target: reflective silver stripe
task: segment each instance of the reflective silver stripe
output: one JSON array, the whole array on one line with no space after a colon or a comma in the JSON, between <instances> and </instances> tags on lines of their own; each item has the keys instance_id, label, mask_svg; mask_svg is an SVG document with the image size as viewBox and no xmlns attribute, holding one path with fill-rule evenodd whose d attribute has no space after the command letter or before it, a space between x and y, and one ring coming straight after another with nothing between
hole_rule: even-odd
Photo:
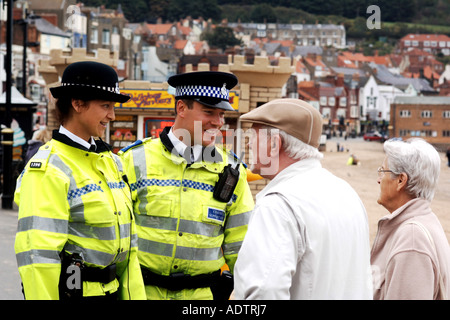
<instances>
[{"instance_id":1,"label":"reflective silver stripe","mask_svg":"<svg viewBox=\"0 0 450 320\"><path fill-rule=\"evenodd\" d=\"M171 244L166 244L140 238L138 240L138 247L139 251L140 251L152 254L170 257L172 256L173 249L173 245Z\"/></svg>"},{"instance_id":2,"label":"reflective silver stripe","mask_svg":"<svg viewBox=\"0 0 450 320\"><path fill-rule=\"evenodd\" d=\"M215 237L220 235L223 234L223 230L222 226L199 222L197 221L193 221L180 219L180 223L179 226L178 231L183 232L211 237Z\"/></svg>"},{"instance_id":3,"label":"reflective silver stripe","mask_svg":"<svg viewBox=\"0 0 450 320\"><path fill-rule=\"evenodd\" d=\"M121 239L125 238L130 237L131 231L131 223L126 223L128 224L119 225L119 230Z\"/></svg>"},{"instance_id":4,"label":"reflective silver stripe","mask_svg":"<svg viewBox=\"0 0 450 320\"><path fill-rule=\"evenodd\" d=\"M61 160L57 154L51 154L48 162L60 170L70 179L70 183L68 192L70 192L77 189L76 181L73 177L72 170ZM82 201L81 197L72 197L68 200L70 208L70 212L73 222L85 222L84 213L84 205Z\"/></svg>"},{"instance_id":5,"label":"reflective silver stripe","mask_svg":"<svg viewBox=\"0 0 450 320\"><path fill-rule=\"evenodd\" d=\"M33 157L34 160L41 160L46 159L48 158L51 151L51 149L39 149Z\"/></svg>"},{"instance_id":6,"label":"reflective silver stripe","mask_svg":"<svg viewBox=\"0 0 450 320\"><path fill-rule=\"evenodd\" d=\"M145 151L145 147L138 147L131 150L133 157L133 163L135 172L136 182L143 178L147 176L146 164ZM143 188L138 191L137 197L139 200L139 212L146 213L146 207L148 203L147 197L148 193L148 188Z\"/></svg>"},{"instance_id":7,"label":"reflective silver stripe","mask_svg":"<svg viewBox=\"0 0 450 320\"><path fill-rule=\"evenodd\" d=\"M197 248L178 246L175 254L175 258L194 261L206 261L217 260L222 257L222 251L220 247L214 248ZM172 257L173 248L173 244L166 244L139 238L138 246L140 251L157 255L169 257Z\"/></svg>"},{"instance_id":8,"label":"reflective silver stripe","mask_svg":"<svg viewBox=\"0 0 450 320\"><path fill-rule=\"evenodd\" d=\"M26 171L26 169L24 168L18 178L16 184L16 190L18 190L19 189L21 185L22 179Z\"/></svg>"},{"instance_id":9,"label":"reflective silver stripe","mask_svg":"<svg viewBox=\"0 0 450 320\"><path fill-rule=\"evenodd\" d=\"M113 153L111 153L113 157L113 162L114 160L116 164L120 173L124 172L123 171L123 168L122 163L120 159L120 157Z\"/></svg>"},{"instance_id":10,"label":"reflective silver stripe","mask_svg":"<svg viewBox=\"0 0 450 320\"><path fill-rule=\"evenodd\" d=\"M206 236L211 237L215 237L223 234L223 229L220 225L216 225L194 221L187 220L181 219L177 230L178 218L161 217L149 216L137 214L136 217L136 224L140 226L145 227L163 230L184 232L193 234Z\"/></svg>"},{"instance_id":11,"label":"reflective silver stripe","mask_svg":"<svg viewBox=\"0 0 450 320\"><path fill-rule=\"evenodd\" d=\"M247 212L241 213L236 215L232 215L228 217L226 223L225 228L228 229L242 226L247 225L251 216L252 212L253 211L249 211Z\"/></svg>"},{"instance_id":12,"label":"reflective silver stripe","mask_svg":"<svg viewBox=\"0 0 450 320\"><path fill-rule=\"evenodd\" d=\"M136 224L140 226L145 227L159 229L172 231L176 231L176 230L178 219L174 218L164 217L148 216L146 215L136 214L135 219L136 217Z\"/></svg>"},{"instance_id":13,"label":"reflective silver stripe","mask_svg":"<svg viewBox=\"0 0 450 320\"><path fill-rule=\"evenodd\" d=\"M97 227L84 224L79 222L75 223L71 222L69 225L69 234L79 237L86 238L91 238L101 240L115 240L116 238L115 230L115 226L107 227Z\"/></svg>"},{"instance_id":14,"label":"reflective silver stripe","mask_svg":"<svg viewBox=\"0 0 450 320\"><path fill-rule=\"evenodd\" d=\"M220 247L216 248L198 248L186 247L178 246L175 254L175 258L187 260L202 261L206 261L217 260L222 257L222 251Z\"/></svg>"},{"instance_id":15,"label":"reflective silver stripe","mask_svg":"<svg viewBox=\"0 0 450 320\"><path fill-rule=\"evenodd\" d=\"M80 253L86 262L102 266L107 266L113 263L116 259L116 254L111 254L96 250L92 249L83 248L68 242L65 246L65 250L71 253L75 252Z\"/></svg>"},{"instance_id":16,"label":"reflective silver stripe","mask_svg":"<svg viewBox=\"0 0 450 320\"><path fill-rule=\"evenodd\" d=\"M242 241L238 241L240 242L237 242L225 244L222 246L224 255L228 255L237 254L239 251L241 247L242 243Z\"/></svg>"},{"instance_id":17,"label":"reflective silver stripe","mask_svg":"<svg viewBox=\"0 0 450 320\"><path fill-rule=\"evenodd\" d=\"M32 229L44 231L54 232L56 233L67 234L68 226L68 220L48 218L36 216L30 216L19 219L17 231L19 232L32 230Z\"/></svg>"},{"instance_id":18,"label":"reflective silver stripe","mask_svg":"<svg viewBox=\"0 0 450 320\"><path fill-rule=\"evenodd\" d=\"M27 265L36 264L60 264L61 262L58 251L52 250L41 250L33 249L33 250L17 253L16 256L18 267L22 267Z\"/></svg>"},{"instance_id":19,"label":"reflective silver stripe","mask_svg":"<svg viewBox=\"0 0 450 320\"><path fill-rule=\"evenodd\" d=\"M138 246L138 235L136 234L132 234L131 237L131 247L134 248Z\"/></svg>"}]
</instances>

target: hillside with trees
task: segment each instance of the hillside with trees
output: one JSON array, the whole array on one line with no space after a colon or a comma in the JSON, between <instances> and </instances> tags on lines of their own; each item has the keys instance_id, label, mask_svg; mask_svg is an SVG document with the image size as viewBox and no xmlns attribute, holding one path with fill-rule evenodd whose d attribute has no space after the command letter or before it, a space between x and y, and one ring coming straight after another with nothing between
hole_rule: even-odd
<instances>
[{"instance_id":1,"label":"hillside with trees","mask_svg":"<svg viewBox=\"0 0 450 320\"><path fill-rule=\"evenodd\" d=\"M131 22L154 21L159 17L166 21L173 21L190 16L194 18L201 17L218 22L224 18L234 22L239 19L243 22L268 22L291 23L307 21L306 23L320 19L344 20L367 16L366 10L369 5L378 5L381 10L381 17L383 22L399 22L448 26L450 21L450 0L86 0L82 2L88 6L96 6L105 5L105 7L115 9L120 3L127 19Z\"/></svg>"}]
</instances>

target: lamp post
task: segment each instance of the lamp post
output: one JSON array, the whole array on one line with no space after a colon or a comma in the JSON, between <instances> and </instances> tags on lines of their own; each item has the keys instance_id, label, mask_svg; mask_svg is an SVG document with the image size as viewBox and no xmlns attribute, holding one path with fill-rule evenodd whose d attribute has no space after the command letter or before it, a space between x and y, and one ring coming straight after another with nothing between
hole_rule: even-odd
<instances>
[{"instance_id":1,"label":"lamp post","mask_svg":"<svg viewBox=\"0 0 450 320\"><path fill-rule=\"evenodd\" d=\"M13 0L6 0L7 2L6 44L7 52L5 61L6 81L5 117L5 124L7 128L2 130L2 137L3 159L2 163L3 169L3 183L2 206L3 209L12 209L13 196L12 165L12 156L13 132L10 128L12 120L11 109L11 97L12 75L12 41L13 19Z\"/></svg>"},{"instance_id":2,"label":"lamp post","mask_svg":"<svg viewBox=\"0 0 450 320\"><path fill-rule=\"evenodd\" d=\"M34 19L40 18L40 16L32 15L34 14L29 14L27 9L25 9L24 14L24 19L19 20L18 23L19 24L23 26L23 58L22 63L23 61L22 68L22 93L25 98L27 95L27 48L30 47L35 47L40 45L40 43L38 42L28 42L28 24Z\"/></svg>"}]
</instances>

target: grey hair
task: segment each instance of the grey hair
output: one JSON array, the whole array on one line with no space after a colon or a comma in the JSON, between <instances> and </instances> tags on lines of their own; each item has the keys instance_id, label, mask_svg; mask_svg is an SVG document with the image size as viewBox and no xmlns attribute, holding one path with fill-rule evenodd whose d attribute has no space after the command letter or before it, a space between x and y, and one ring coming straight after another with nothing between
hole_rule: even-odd
<instances>
[{"instance_id":1,"label":"grey hair","mask_svg":"<svg viewBox=\"0 0 450 320\"><path fill-rule=\"evenodd\" d=\"M435 148L424 140L419 138L412 138L405 141L386 141L384 144L384 149L386 153L388 166L395 174L406 173L408 177L406 191L411 195L417 198L422 198L430 201L433 199L440 172L440 164L441 160L439 155Z\"/></svg>"},{"instance_id":2,"label":"grey hair","mask_svg":"<svg viewBox=\"0 0 450 320\"><path fill-rule=\"evenodd\" d=\"M265 126L268 130L268 138L274 135L279 134L282 140L282 145L284 150L288 156L294 160L302 160L310 158L320 160L323 158L323 154L316 148L307 144L283 131L283 130L275 128L269 126Z\"/></svg>"}]
</instances>

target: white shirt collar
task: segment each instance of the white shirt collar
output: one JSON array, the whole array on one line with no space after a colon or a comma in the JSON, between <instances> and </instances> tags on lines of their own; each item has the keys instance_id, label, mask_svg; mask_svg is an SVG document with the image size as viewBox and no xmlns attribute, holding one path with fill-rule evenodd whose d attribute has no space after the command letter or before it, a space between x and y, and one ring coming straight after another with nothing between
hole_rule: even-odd
<instances>
[{"instance_id":1,"label":"white shirt collar","mask_svg":"<svg viewBox=\"0 0 450 320\"><path fill-rule=\"evenodd\" d=\"M96 145L94 140L92 136L90 139L90 143L79 137L68 130L61 125L60 124L59 133L60 133L65 135L73 141L83 146L84 147L89 150L92 144L96 149Z\"/></svg>"},{"instance_id":2,"label":"white shirt collar","mask_svg":"<svg viewBox=\"0 0 450 320\"><path fill-rule=\"evenodd\" d=\"M173 132L173 127L169 130L168 136L178 154L183 156L187 147L187 146L176 137ZM203 147L200 145L194 145L192 148L193 152L191 154L191 161L194 162L200 158L202 153Z\"/></svg>"}]
</instances>

